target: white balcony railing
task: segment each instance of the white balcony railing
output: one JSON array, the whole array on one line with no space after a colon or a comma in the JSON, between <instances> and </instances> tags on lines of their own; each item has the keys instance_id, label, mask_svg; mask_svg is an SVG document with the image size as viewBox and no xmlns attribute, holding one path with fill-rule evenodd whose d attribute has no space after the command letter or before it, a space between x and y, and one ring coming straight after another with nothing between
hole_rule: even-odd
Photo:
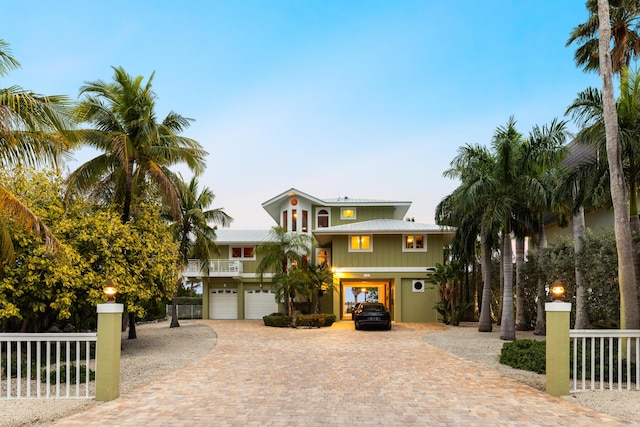
<instances>
[{"instance_id":1,"label":"white balcony railing","mask_svg":"<svg viewBox=\"0 0 640 427\"><path fill-rule=\"evenodd\" d=\"M572 379L571 392L602 390L640 390L640 370L633 367L640 367L640 330L570 330L570 337L573 354L570 363Z\"/></svg>"},{"instance_id":2,"label":"white balcony railing","mask_svg":"<svg viewBox=\"0 0 640 427\"><path fill-rule=\"evenodd\" d=\"M238 260L212 259L208 264L208 270L202 268L200 260L190 259L184 271L184 275L188 277L228 277L226 276L234 277L240 275L242 272L242 262Z\"/></svg>"}]
</instances>

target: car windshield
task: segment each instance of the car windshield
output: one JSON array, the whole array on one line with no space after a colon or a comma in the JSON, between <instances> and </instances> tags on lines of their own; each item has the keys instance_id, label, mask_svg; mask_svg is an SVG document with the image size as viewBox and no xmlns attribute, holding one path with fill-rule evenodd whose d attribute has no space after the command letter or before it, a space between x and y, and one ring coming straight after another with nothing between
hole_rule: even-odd
<instances>
[{"instance_id":1,"label":"car windshield","mask_svg":"<svg viewBox=\"0 0 640 427\"><path fill-rule=\"evenodd\" d=\"M381 304L363 304L362 309L363 312L382 312L386 311L385 305Z\"/></svg>"}]
</instances>

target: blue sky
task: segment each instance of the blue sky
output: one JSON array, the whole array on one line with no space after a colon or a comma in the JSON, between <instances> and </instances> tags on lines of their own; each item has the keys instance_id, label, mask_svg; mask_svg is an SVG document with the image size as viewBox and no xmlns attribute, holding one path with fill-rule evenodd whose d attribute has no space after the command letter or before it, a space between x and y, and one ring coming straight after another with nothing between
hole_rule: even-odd
<instances>
[{"instance_id":1,"label":"blue sky","mask_svg":"<svg viewBox=\"0 0 640 427\"><path fill-rule=\"evenodd\" d=\"M148 77L155 71L153 87L158 97L157 112L160 118L172 110L196 120L184 134L199 141L209 153L208 166L200 181L216 193L214 207L222 207L235 219L232 229L264 229L275 225L260 204L292 187L323 199L341 196L414 202L407 215L419 222L432 223L436 205L458 185L442 175L460 147L467 143L489 144L494 130L514 115L521 133L528 134L534 124L543 125L562 115L577 93L589 86L601 86L598 74L584 74L573 62L573 47L564 47L570 31L588 17L583 1L531 0L381 0L255 0L111 1L107 2L29 0L3 3L2 39L11 44L12 54L23 66L0 81L0 88L15 84L42 94L65 94L76 100L81 85L86 81L111 80L113 66L122 66L130 74ZM91 153L76 153L77 161L85 161Z\"/></svg>"}]
</instances>

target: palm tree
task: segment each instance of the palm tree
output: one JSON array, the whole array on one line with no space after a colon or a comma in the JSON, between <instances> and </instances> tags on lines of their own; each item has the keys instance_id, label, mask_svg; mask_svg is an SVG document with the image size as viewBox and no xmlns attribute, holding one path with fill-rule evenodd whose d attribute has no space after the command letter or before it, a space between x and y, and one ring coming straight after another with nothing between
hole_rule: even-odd
<instances>
[{"instance_id":1,"label":"palm tree","mask_svg":"<svg viewBox=\"0 0 640 427\"><path fill-rule=\"evenodd\" d=\"M176 185L180 199L180 216L176 218L170 217L173 221L171 229L175 239L180 242L179 253L181 264L186 267L189 258L199 259L203 269L208 269L210 259L220 251L215 244L217 226L228 227L233 220L229 215L225 213L223 208L208 209L215 199L215 194L206 186L200 192L198 188L199 184L197 176L193 176L187 184L179 173ZM171 328L180 326L177 315L176 305L177 289L175 290L172 302L172 313ZM214 224L213 228L210 224Z\"/></svg>"},{"instance_id":2,"label":"palm tree","mask_svg":"<svg viewBox=\"0 0 640 427\"><path fill-rule=\"evenodd\" d=\"M111 199L121 206L123 224L130 220L131 203L139 190L150 182L158 190L174 216L178 217L180 211L179 198L169 167L184 163L197 175L204 170L206 153L197 141L179 135L193 121L172 111L159 123L154 112L156 96L151 87L154 72L144 86L142 76L132 77L121 67L114 67L114 82L108 83L100 80L86 83L80 90L80 95L84 97L75 111L78 120L94 126L82 131L83 142L103 153L82 165L68 177L68 195L75 191L91 191L101 196L106 189Z\"/></svg>"},{"instance_id":3,"label":"palm tree","mask_svg":"<svg viewBox=\"0 0 640 427\"><path fill-rule=\"evenodd\" d=\"M41 166L45 164L56 164L70 147L69 130L72 125L69 114L70 102L66 96L42 96L17 86L12 86L7 88L0 88L0 163L7 168L20 164L31 166ZM41 237L48 249L60 250L60 244L50 230L34 213L6 188L0 184L0 211L14 218ZM5 265L14 261L14 250L10 234L4 224L0 221L0 272ZM19 62L13 58L8 44L0 38L0 77L5 76L11 71L20 67Z\"/></svg>"},{"instance_id":4,"label":"palm tree","mask_svg":"<svg viewBox=\"0 0 640 427\"><path fill-rule=\"evenodd\" d=\"M599 60L602 83L602 89L604 120L606 135L607 156L609 165L611 194L614 210L614 225L618 255L619 283L621 298L621 329L637 329L640 325L637 292L635 284L635 270L633 262L633 252L630 228L628 218L629 209L622 164L622 158L618 130L618 119L613 90L611 56L609 49L611 38L610 17L608 0L598 0L599 34Z\"/></svg>"},{"instance_id":5,"label":"palm tree","mask_svg":"<svg viewBox=\"0 0 640 427\"><path fill-rule=\"evenodd\" d=\"M320 312L320 304L322 296L327 292L335 290L336 286L333 281L333 274L329 268L327 268L326 264L316 266L309 264L307 272L309 283L310 291L315 294L316 299L314 309L314 313L317 314Z\"/></svg>"},{"instance_id":6,"label":"palm tree","mask_svg":"<svg viewBox=\"0 0 640 427\"><path fill-rule=\"evenodd\" d=\"M465 228L479 230L480 239L482 279L483 285L478 328L480 332L492 332L491 297L491 260L493 251L497 244L497 231L500 225L492 220L488 211L483 207L483 202L494 190L494 183L492 177L495 165L495 160L487 148L479 145L471 145L467 144L458 150L458 155L452 160L450 168L444 172L444 176L460 179L461 183L459 187L439 204L436 217L439 224L449 225L462 224L461 220L466 217L467 221Z\"/></svg>"},{"instance_id":7,"label":"palm tree","mask_svg":"<svg viewBox=\"0 0 640 427\"><path fill-rule=\"evenodd\" d=\"M632 59L637 59L640 55L640 35L639 31L640 7L640 0L609 0L610 15L606 22L610 22L609 38L613 35L613 46L607 59L611 62L612 73L620 73L622 69L628 67ZM580 24L574 28L565 46L578 45L574 56L576 64L586 71L596 71L600 70L599 49L599 33L598 0L587 0L586 5L589 15L587 22ZM608 41L605 48L609 50Z\"/></svg>"},{"instance_id":8,"label":"palm tree","mask_svg":"<svg viewBox=\"0 0 640 427\"><path fill-rule=\"evenodd\" d=\"M180 218L180 200L174 176L168 167L184 163L196 174L204 170L206 153L197 141L178 135L190 125L190 120L172 111L159 123L154 112L156 96L151 87L154 73L143 86L143 76L131 77L122 67L114 67L114 82L108 83L100 80L86 83L80 90L80 95L84 97L75 110L78 121L90 124L94 128L82 130L81 135L84 143L98 150L102 153L83 164L68 177L67 197L71 197L74 192L89 192L99 199L116 204L122 209L121 221L126 224L131 218L131 205L134 198L142 194L150 185L158 191L174 218ZM129 312L129 339L135 339L135 313Z\"/></svg>"},{"instance_id":9,"label":"palm tree","mask_svg":"<svg viewBox=\"0 0 640 427\"><path fill-rule=\"evenodd\" d=\"M270 272L274 273L273 284L276 289L276 298L279 295L288 295L287 304L287 315L293 315L293 301L299 288L298 271L303 271L301 267L305 258L309 253L311 245L311 237L305 234L290 232L285 232L282 227L272 227L273 241L264 243L258 246L256 250L257 255L261 258L257 268L261 283L265 273ZM295 278L286 278L289 272L296 269Z\"/></svg>"}]
</instances>

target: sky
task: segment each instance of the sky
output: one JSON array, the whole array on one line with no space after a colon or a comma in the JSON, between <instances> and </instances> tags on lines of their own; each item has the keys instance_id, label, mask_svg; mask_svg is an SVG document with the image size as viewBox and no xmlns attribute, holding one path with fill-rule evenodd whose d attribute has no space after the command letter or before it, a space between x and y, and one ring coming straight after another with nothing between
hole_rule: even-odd
<instances>
[{"instance_id":1,"label":"sky","mask_svg":"<svg viewBox=\"0 0 640 427\"><path fill-rule=\"evenodd\" d=\"M260 205L292 187L318 198L348 197L413 202L406 216L420 223L434 224L434 211L439 202L456 188L459 182L442 176L460 147L468 143L489 145L495 129L514 117L519 131L526 137L534 125L545 125L555 118L568 119L563 113L582 89L602 86L598 74L584 72L573 63L574 46L565 46L572 28L588 19L584 0L232 0L132 0L103 2L28 0L3 3L0 38L6 41L22 67L0 80L0 87L15 85L46 95L63 94L77 100L83 83L99 80L111 81L115 66L122 66L130 75L148 78L155 72L151 86L157 96L157 117L162 118L172 110L195 120L182 135L195 139L208 151L206 170L199 179L202 186L207 186L217 195L211 208L222 208L234 218L231 229L267 229L277 224ZM96 153L81 149L67 166L72 170ZM190 177L187 168L176 170Z\"/></svg>"}]
</instances>

